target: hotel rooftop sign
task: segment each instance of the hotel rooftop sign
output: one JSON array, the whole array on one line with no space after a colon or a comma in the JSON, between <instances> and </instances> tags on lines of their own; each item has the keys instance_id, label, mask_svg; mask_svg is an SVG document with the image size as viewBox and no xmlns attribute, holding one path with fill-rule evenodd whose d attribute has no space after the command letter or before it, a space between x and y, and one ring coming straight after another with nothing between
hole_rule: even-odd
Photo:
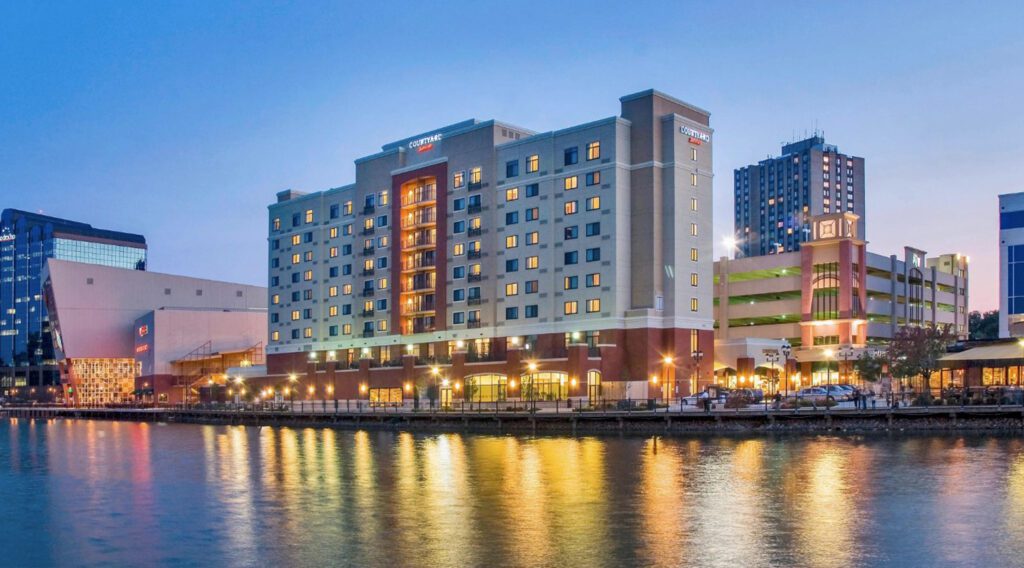
<instances>
[{"instance_id":1,"label":"hotel rooftop sign","mask_svg":"<svg viewBox=\"0 0 1024 568\"><path fill-rule=\"evenodd\" d=\"M709 134L702 132L686 126L680 126L680 132L689 137L689 141L698 145L704 142L710 143L711 139Z\"/></svg>"},{"instance_id":2,"label":"hotel rooftop sign","mask_svg":"<svg viewBox=\"0 0 1024 568\"><path fill-rule=\"evenodd\" d=\"M415 150L420 153L428 151L433 148L434 143L442 141L442 133L437 133L432 135L409 142L408 147Z\"/></svg>"}]
</instances>

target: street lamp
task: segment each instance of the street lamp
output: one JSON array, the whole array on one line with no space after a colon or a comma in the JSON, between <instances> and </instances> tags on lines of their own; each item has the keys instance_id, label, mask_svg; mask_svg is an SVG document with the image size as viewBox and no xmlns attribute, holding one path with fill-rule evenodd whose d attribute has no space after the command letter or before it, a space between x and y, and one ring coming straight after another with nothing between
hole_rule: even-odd
<instances>
[{"instance_id":1,"label":"street lamp","mask_svg":"<svg viewBox=\"0 0 1024 568\"><path fill-rule=\"evenodd\" d=\"M700 365L704 355L701 350L696 350L691 353L691 356L694 360L696 364L696 382L693 390L696 391L699 386L700 374L701 369Z\"/></svg>"},{"instance_id":2,"label":"street lamp","mask_svg":"<svg viewBox=\"0 0 1024 568\"><path fill-rule=\"evenodd\" d=\"M532 411L536 413L536 396L535 387L535 375L538 369L538 366L536 362L531 361L527 363L528 375L530 379L529 395Z\"/></svg>"},{"instance_id":3,"label":"street lamp","mask_svg":"<svg viewBox=\"0 0 1024 568\"><path fill-rule=\"evenodd\" d=\"M788 362L790 358L792 351L792 347L788 341L789 340L784 340L781 349L784 358L785 380L785 394L788 399L789 380L790 381L788 370Z\"/></svg>"}]
</instances>

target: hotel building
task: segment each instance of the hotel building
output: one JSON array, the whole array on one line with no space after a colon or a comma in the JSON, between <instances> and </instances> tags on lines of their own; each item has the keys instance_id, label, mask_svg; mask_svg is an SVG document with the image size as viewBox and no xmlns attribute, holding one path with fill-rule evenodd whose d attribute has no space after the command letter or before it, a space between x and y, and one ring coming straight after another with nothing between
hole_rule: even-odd
<instances>
[{"instance_id":1,"label":"hotel building","mask_svg":"<svg viewBox=\"0 0 1024 568\"><path fill-rule=\"evenodd\" d=\"M866 349L887 344L900 327L914 325L949 325L962 338L967 338L968 300L968 257L956 253L929 258L921 248L905 247L901 254L885 255L868 252L866 242L858 236L858 216L847 212L818 216L811 220L810 236L799 251L734 259L722 258L715 265L716 366L722 377L754 377L757 368L769 366L770 356L778 352L783 339L793 347L789 370L800 379L793 386L825 382L830 372L833 380L849 371L849 363ZM838 352L847 351L847 361L840 365Z\"/></svg>"},{"instance_id":2,"label":"hotel building","mask_svg":"<svg viewBox=\"0 0 1024 568\"><path fill-rule=\"evenodd\" d=\"M1003 338L1024 336L1024 193L999 195L999 272L1000 276L999 337Z\"/></svg>"},{"instance_id":3,"label":"hotel building","mask_svg":"<svg viewBox=\"0 0 1024 568\"><path fill-rule=\"evenodd\" d=\"M849 212L857 215L857 234L865 238L865 204L864 159L842 153L836 146L825 143L824 137L816 135L810 138L782 146L782 155L734 170L735 226L739 252L746 257L797 251L811 236L811 218L824 214Z\"/></svg>"},{"instance_id":4,"label":"hotel building","mask_svg":"<svg viewBox=\"0 0 1024 568\"><path fill-rule=\"evenodd\" d=\"M147 255L146 242L144 236L94 228L88 224L7 208L0 216L0 387L7 390L17 387L19 393L41 397L59 383L59 373L52 346L50 321L43 299L41 275L48 258L145 271Z\"/></svg>"},{"instance_id":5,"label":"hotel building","mask_svg":"<svg viewBox=\"0 0 1024 568\"><path fill-rule=\"evenodd\" d=\"M281 192L269 211L270 343L267 362L270 382L290 377L321 385L328 376L337 396L387 403L410 397L411 387L444 376L441 400L463 397L486 401L525 397L553 399L623 396L626 381L641 381L653 391L632 391L633 398L664 395L709 381L713 346L711 278L712 133L707 112L659 92L646 91L621 98L621 115L541 134L500 122L468 120L385 144L379 152L356 160L355 183L317 193Z\"/></svg>"}]
</instances>

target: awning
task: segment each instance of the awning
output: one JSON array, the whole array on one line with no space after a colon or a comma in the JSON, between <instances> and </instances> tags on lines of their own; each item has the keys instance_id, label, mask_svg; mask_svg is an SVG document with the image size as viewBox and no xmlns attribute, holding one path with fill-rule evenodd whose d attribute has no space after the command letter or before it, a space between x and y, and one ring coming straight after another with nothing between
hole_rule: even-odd
<instances>
[{"instance_id":1,"label":"awning","mask_svg":"<svg viewBox=\"0 0 1024 568\"><path fill-rule=\"evenodd\" d=\"M1024 349L1016 341L991 345L981 346L972 348L961 352L947 354L939 359L943 362L967 361L988 360L1019 360L1024 359Z\"/></svg>"}]
</instances>

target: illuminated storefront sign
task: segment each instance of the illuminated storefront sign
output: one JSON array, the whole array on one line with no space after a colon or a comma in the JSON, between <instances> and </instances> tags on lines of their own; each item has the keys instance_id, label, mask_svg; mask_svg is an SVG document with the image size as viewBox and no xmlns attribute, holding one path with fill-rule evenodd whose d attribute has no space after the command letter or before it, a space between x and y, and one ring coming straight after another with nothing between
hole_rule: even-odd
<instances>
[{"instance_id":1,"label":"illuminated storefront sign","mask_svg":"<svg viewBox=\"0 0 1024 568\"><path fill-rule=\"evenodd\" d=\"M15 235L5 228L0 234L0 242L10 242L15 240Z\"/></svg>"},{"instance_id":2,"label":"illuminated storefront sign","mask_svg":"<svg viewBox=\"0 0 1024 568\"><path fill-rule=\"evenodd\" d=\"M408 146L410 149L414 149L419 153L426 152L434 148L434 143L442 141L442 133L438 133L433 135L422 138L409 142Z\"/></svg>"},{"instance_id":3,"label":"illuminated storefront sign","mask_svg":"<svg viewBox=\"0 0 1024 568\"><path fill-rule=\"evenodd\" d=\"M143 325L138 328L138 333L139 337L144 337L149 334L149 329L148 325Z\"/></svg>"},{"instance_id":4,"label":"illuminated storefront sign","mask_svg":"<svg viewBox=\"0 0 1024 568\"><path fill-rule=\"evenodd\" d=\"M149 349L149 345L147 344L143 344L136 346L135 351L138 354L147 352Z\"/></svg>"},{"instance_id":5,"label":"illuminated storefront sign","mask_svg":"<svg viewBox=\"0 0 1024 568\"><path fill-rule=\"evenodd\" d=\"M689 142L693 144L699 145L705 142L711 142L710 135L696 130L686 126L680 126L680 132L689 137Z\"/></svg>"}]
</instances>

